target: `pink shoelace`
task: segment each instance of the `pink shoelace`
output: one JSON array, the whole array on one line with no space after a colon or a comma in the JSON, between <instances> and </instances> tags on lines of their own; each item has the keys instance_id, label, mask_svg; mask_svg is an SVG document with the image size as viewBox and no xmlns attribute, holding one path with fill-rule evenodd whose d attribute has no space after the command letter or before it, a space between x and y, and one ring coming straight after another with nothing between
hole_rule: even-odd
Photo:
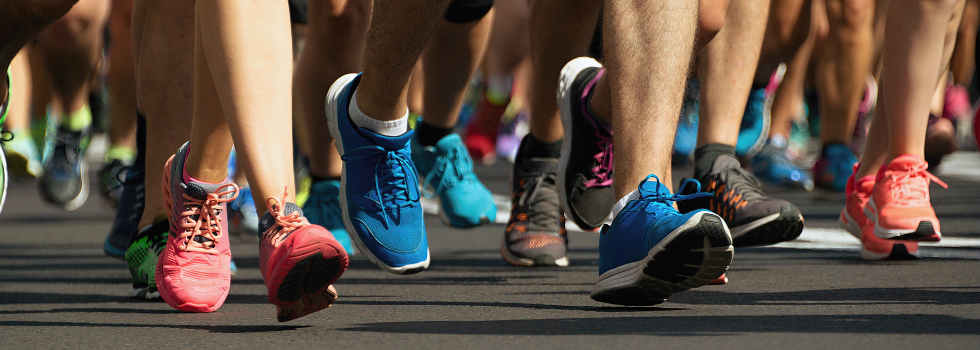
<instances>
[{"instance_id":1,"label":"pink shoelace","mask_svg":"<svg viewBox=\"0 0 980 350\"><path fill-rule=\"evenodd\" d=\"M583 90L580 101L580 108L587 121L592 125L597 147L600 151L593 156L597 165L591 169L594 177L587 180L582 184L587 188L611 186L613 182L612 174L613 172L613 147L612 132L607 127L597 124L593 116L589 111L587 103L590 94L600 78L604 75L605 69L601 69L591 81L587 84Z\"/></svg>"},{"instance_id":2,"label":"pink shoelace","mask_svg":"<svg viewBox=\"0 0 980 350\"><path fill-rule=\"evenodd\" d=\"M271 198L267 198L267 206L271 215L275 221L275 225L270 226L263 234L263 239L267 239L277 243L286 238L288 234L304 226L310 225L309 221L297 212L293 212L288 215L284 215L285 204L288 190L288 185L279 199Z\"/></svg>"},{"instance_id":3,"label":"pink shoelace","mask_svg":"<svg viewBox=\"0 0 980 350\"><path fill-rule=\"evenodd\" d=\"M186 200L184 204L187 209L181 214L183 221L180 226L185 230L180 236L184 243L182 250L186 251L201 252L211 254L218 254L218 250L214 249L223 237L220 221L221 205L232 201L238 197L239 187L233 183L229 183L220 187L214 192L207 195L203 200L190 197L186 193L182 196ZM195 241L196 236L204 237L204 242ZM230 198L222 198L230 194ZM194 216L198 216L195 221ZM230 187L231 189L223 190Z\"/></svg>"},{"instance_id":4,"label":"pink shoelace","mask_svg":"<svg viewBox=\"0 0 980 350\"><path fill-rule=\"evenodd\" d=\"M891 197L902 203L908 204L914 201L922 200L927 193L930 180L940 185L944 188L948 188L948 186L934 175L927 171L928 165L924 162L916 165L908 171L895 171L889 172L892 178L894 183L899 185L890 188Z\"/></svg>"}]
</instances>

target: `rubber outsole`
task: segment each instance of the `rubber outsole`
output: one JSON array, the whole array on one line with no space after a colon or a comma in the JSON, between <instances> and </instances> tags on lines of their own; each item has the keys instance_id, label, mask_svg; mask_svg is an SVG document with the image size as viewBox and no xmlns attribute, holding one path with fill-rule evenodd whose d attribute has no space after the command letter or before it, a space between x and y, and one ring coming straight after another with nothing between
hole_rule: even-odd
<instances>
[{"instance_id":1,"label":"rubber outsole","mask_svg":"<svg viewBox=\"0 0 980 350\"><path fill-rule=\"evenodd\" d=\"M704 214L696 225L672 234L650 251L649 255L639 261L620 268L608 271L600 277L590 296L596 301L618 305L635 306L648 306L662 303L673 294L709 284L725 274L733 258L734 249L731 244L730 235L722 219L714 214Z\"/></svg>"},{"instance_id":2,"label":"rubber outsole","mask_svg":"<svg viewBox=\"0 0 980 350\"><path fill-rule=\"evenodd\" d=\"M742 227L755 224L759 226L738 234L735 233L740 231L738 226L731 228L733 239L733 246L739 247L765 245L773 244L793 240L800 236L804 227L804 220L798 209L792 205L785 205L780 208L778 215L763 223L755 222L743 225Z\"/></svg>"}]
</instances>

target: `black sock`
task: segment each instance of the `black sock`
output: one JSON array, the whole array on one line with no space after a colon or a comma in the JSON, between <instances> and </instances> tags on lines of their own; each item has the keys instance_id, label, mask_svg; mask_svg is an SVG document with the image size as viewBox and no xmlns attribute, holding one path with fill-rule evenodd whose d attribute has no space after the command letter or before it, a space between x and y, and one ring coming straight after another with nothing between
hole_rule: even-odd
<instances>
[{"instance_id":1,"label":"black sock","mask_svg":"<svg viewBox=\"0 0 980 350\"><path fill-rule=\"evenodd\" d=\"M134 164L145 164L146 146L146 121L145 116L141 113L137 111L137 136L136 141L137 151L135 161L134 159Z\"/></svg>"},{"instance_id":2,"label":"black sock","mask_svg":"<svg viewBox=\"0 0 980 350\"><path fill-rule=\"evenodd\" d=\"M426 123L424 120L416 125L415 131L419 142L422 146L435 146L438 141L452 133L452 128L444 128L432 126Z\"/></svg>"},{"instance_id":3,"label":"black sock","mask_svg":"<svg viewBox=\"0 0 980 350\"><path fill-rule=\"evenodd\" d=\"M728 145L714 143L710 144L707 144L697 148L694 154L695 165L694 178L700 178L704 175L710 172L712 165L719 156L724 155L728 155L735 156L735 147Z\"/></svg>"},{"instance_id":4,"label":"black sock","mask_svg":"<svg viewBox=\"0 0 980 350\"><path fill-rule=\"evenodd\" d=\"M562 141L561 140L549 143L546 143L538 140L529 134L524 137L521 143L517 157L518 159L539 158L558 158L560 155Z\"/></svg>"}]
</instances>

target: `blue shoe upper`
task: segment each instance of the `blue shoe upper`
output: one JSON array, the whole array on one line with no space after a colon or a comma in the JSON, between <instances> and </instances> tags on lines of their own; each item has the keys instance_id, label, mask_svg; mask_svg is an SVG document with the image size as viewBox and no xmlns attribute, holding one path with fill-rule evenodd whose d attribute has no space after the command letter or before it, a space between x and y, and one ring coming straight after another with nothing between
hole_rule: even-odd
<instances>
[{"instance_id":1,"label":"blue shoe upper","mask_svg":"<svg viewBox=\"0 0 980 350\"><path fill-rule=\"evenodd\" d=\"M412 159L424 180L422 186L423 195L430 198L438 196L442 210L452 227L466 228L477 226L486 221L493 222L496 217L496 206L493 202L491 193L478 179L473 172L473 163L460 137L456 134L451 134L439 140L435 146L423 147L415 137L412 141Z\"/></svg>"},{"instance_id":2,"label":"blue shoe upper","mask_svg":"<svg viewBox=\"0 0 980 350\"><path fill-rule=\"evenodd\" d=\"M839 192L844 192L848 178L853 174L853 167L854 163L859 162L857 158L847 146L843 144L829 144L824 147L823 152L814 167L814 178L821 187L830 189Z\"/></svg>"},{"instance_id":3,"label":"blue shoe upper","mask_svg":"<svg viewBox=\"0 0 980 350\"><path fill-rule=\"evenodd\" d=\"M673 195L667 187L662 184L657 176L649 175L638 187L640 197L629 202L618 214L611 225L604 227L600 237L600 246L599 271L600 275L614 268L641 260L648 255L650 250L660 243L671 233L698 214L708 210L700 209L682 215L672 206L672 202L711 195L700 191L700 185L696 180L688 179L682 184L682 188L689 182L695 183L698 190L692 195Z\"/></svg>"},{"instance_id":4,"label":"blue shoe upper","mask_svg":"<svg viewBox=\"0 0 980 350\"><path fill-rule=\"evenodd\" d=\"M353 91L359 81L359 76L347 86L336 105L338 143L344 164L345 197L342 204L347 206L347 229L356 233L359 240L382 264L396 268L426 262L428 258L428 248L418 187L417 171L411 159L410 140L414 131L395 137L382 136L364 128L357 128L349 118L348 108Z\"/></svg>"},{"instance_id":5,"label":"blue shoe upper","mask_svg":"<svg viewBox=\"0 0 980 350\"><path fill-rule=\"evenodd\" d=\"M309 197L302 209L306 218L313 224L319 225L327 229L343 247L349 255L354 255L355 251L352 245L350 237L347 230L343 224L342 213L339 200L340 188L340 182L335 180L324 180L313 183L310 189Z\"/></svg>"},{"instance_id":6,"label":"blue shoe upper","mask_svg":"<svg viewBox=\"0 0 980 350\"><path fill-rule=\"evenodd\" d=\"M754 88L750 92L741 123L739 134L736 146L736 153L740 156L750 156L761 147L768 135L769 116L765 115L765 92L763 88Z\"/></svg>"},{"instance_id":7,"label":"blue shoe upper","mask_svg":"<svg viewBox=\"0 0 980 350\"><path fill-rule=\"evenodd\" d=\"M756 176L765 181L778 186L796 186L801 187L807 190L812 190L814 185L810 174L797 166L786 155L785 141L782 141L782 146L775 144L778 142L768 142L764 148L752 158L752 167Z\"/></svg>"}]
</instances>

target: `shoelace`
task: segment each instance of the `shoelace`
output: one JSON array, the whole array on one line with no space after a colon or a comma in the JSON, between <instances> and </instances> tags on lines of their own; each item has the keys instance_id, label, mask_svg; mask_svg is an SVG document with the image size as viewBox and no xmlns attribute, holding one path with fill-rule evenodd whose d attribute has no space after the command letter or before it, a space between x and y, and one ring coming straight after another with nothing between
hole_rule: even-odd
<instances>
[{"instance_id":1,"label":"shoelace","mask_svg":"<svg viewBox=\"0 0 980 350\"><path fill-rule=\"evenodd\" d=\"M579 106L584 117L591 125L593 130L593 134L596 138L595 144L599 151L593 157L597 165L590 169L594 177L586 180L583 184L585 188L600 187L610 186L613 182L612 176L613 170L613 144L611 132L607 127L601 126L594 120L598 116L593 116L590 112L587 104L588 96L599 79L604 74L605 70L600 70L596 75L585 87L582 92L582 96Z\"/></svg>"},{"instance_id":2,"label":"shoelace","mask_svg":"<svg viewBox=\"0 0 980 350\"><path fill-rule=\"evenodd\" d=\"M646 213L653 214L657 212L656 207L650 204L657 203L670 206L672 202L687 200L695 198L711 196L713 194L706 192L701 192L700 184L697 180L691 179L686 179L681 183L680 188L685 188L689 183L693 183L696 189L694 193L683 195L679 192L670 196L663 195L660 190L663 186L659 178L655 174L650 174L642 181L638 187L640 197L638 200L644 202L643 206ZM655 181L653 182L649 181L652 177Z\"/></svg>"},{"instance_id":3,"label":"shoelace","mask_svg":"<svg viewBox=\"0 0 980 350\"><path fill-rule=\"evenodd\" d=\"M366 196L361 196L376 204L384 219L386 227L390 226L388 215L388 209L396 210L405 207L409 207L419 200L417 195L413 197L408 186L418 186L409 182L406 170L415 171L410 161L397 150L389 150L374 145L360 147L342 156L342 160L363 159L377 157L374 180L378 200L374 200ZM382 174L379 178L378 174Z\"/></svg>"},{"instance_id":4,"label":"shoelace","mask_svg":"<svg viewBox=\"0 0 980 350\"><path fill-rule=\"evenodd\" d=\"M285 205L288 189L288 185L279 199L271 198L267 198L267 205L270 214L275 221L275 225L270 226L263 234L263 239L268 239L274 242L278 242L286 238L292 232L304 226L310 225L309 221L304 217L300 215L298 211L294 211L288 215L284 214Z\"/></svg>"},{"instance_id":5,"label":"shoelace","mask_svg":"<svg viewBox=\"0 0 980 350\"><path fill-rule=\"evenodd\" d=\"M890 187L891 197L903 202L908 202L912 200L921 200L928 192L929 181L935 182L945 188L949 187L934 175L927 171L928 167L926 163L917 164L911 171L902 171L886 172L886 174L890 174L893 180L892 183L900 185ZM919 179L918 182L913 180Z\"/></svg>"},{"instance_id":6,"label":"shoelace","mask_svg":"<svg viewBox=\"0 0 980 350\"><path fill-rule=\"evenodd\" d=\"M458 148L452 148L446 154L438 156L432 169L426 176L422 188L423 188L422 195L430 199L447 187L451 187L459 182L465 181L468 176L472 176L472 172L459 171L462 169L472 169L472 162L469 157L465 157ZM433 183L438 177L439 183L435 187L434 192L427 191Z\"/></svg>"},{"instance_id":7,"label":"shoelace","mask_svg":"<svg viewBox=\"0 0 980 350\"><path fill-rule=\"evenodd\" d=\"M11 142L14 138L14 136L12 132L8 130L4 130L0 129L0 145L4 145L7 142Z\"/></svg>"},{"instance_id":8,"label":"shoelace","mask_svg":"<svg viewBox=\"0 0 980 350\"><path fill-rule=\"evenodd\" d=\"M220 218L221 204L233 201L238 195L239 187L233 183L227 183L206 196L203 200L194 198L184 193L185 204L186 210L180 215L184 218L181 226L185 231L178 237L184 240L183 250L213 254L219 253L214 249L223 237L220 224ZM197 237L202 237L199 243ZM223 198L230 194L230 198ZM230 187L230 190L222 190Z\"/></svg>"},{"instance_id":9,"label":"shoelace","mask_svg":"<svg viewBox=\"0 0 980 350\"><path fill-rule=\"evenodd\" d=\"M517 202L520 207L528 207L527 216L528 223L527 228L537 231L557 231L556 223L560 222L561 218L558 206L558 194L556 190L547 191L543 185L548 180L553 186L556 182L556 174L544 173L526 181L523 187L523 193Z\"/></svg>"},{"instance_id":10,"label":"shoelace","mask_svg":"<svg viewBox=\"0 0 980 350\"><path fill-rule=\"evenodd\" d=\"M726 185L730 189L746 201L757 199L765 199L761 187L760 181L753 175L743 168L737 166L722 170L718 175L723 185L714 190L718 191L719 198L724 198L725 196L723 192Z\"/></svg>"}]
</instances>

